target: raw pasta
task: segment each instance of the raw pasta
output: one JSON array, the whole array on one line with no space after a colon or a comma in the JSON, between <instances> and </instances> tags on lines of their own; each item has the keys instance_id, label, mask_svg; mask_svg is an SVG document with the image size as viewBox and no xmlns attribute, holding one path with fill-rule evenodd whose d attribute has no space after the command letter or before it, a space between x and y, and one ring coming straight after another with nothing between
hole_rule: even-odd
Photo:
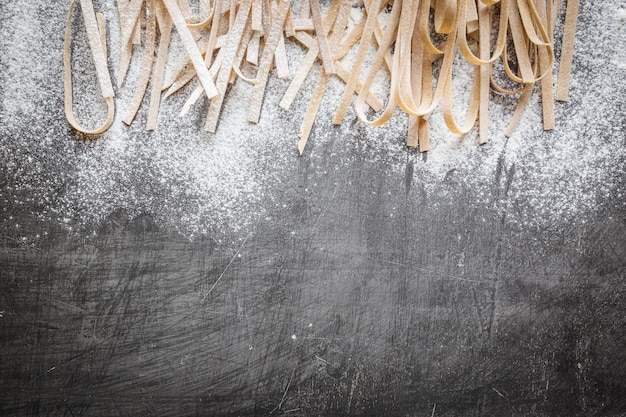
<instances>
[{"instance_id":1,"label":"raw pasta","mask_svg":"<svg viewBox=\"0 0 626 417\"><path fill-rule=\"evenodd\" d=\"M156 129L162 91L168 97L195 79L199 81L180 113L184 116L204 94L210 101L205 130L215 133L229 84L239 79L253 84L248 110L248 121L255 124L259 120L268 79L273 69L279 78L294 76L279 105L288 111L308 77L316 77L298 136L297 149L302 155L309 139L317 113L331 77L336 77L345 84L343 92L336 100L337 106L332 123L341 124L353 99L358 116L363 123L379 126L388 122L398 107L409 116L406 146L425 151L430 149L429 116L440 105L447 128L455 134L465 134L478 126L478 141L482 144L489 140L489 102L492 94L519 95L518 103L504 135L510 136L521 119L537 83L542 97L544 130L555 129L554 100L567 101L572 64L579 0L567 0L556 94L553 85L555 29L563 0L362 0L332 0L326 8L316 0L200 0L198 15L194 14L187 0L117 0L121 37L120 65L117 71L117 87L121 89L130 62L134 44L143 39L142 72L132 100L123 120L127 125L133 122L151 82L151 93L146 129ZM73 9L76 0L72 0L69 7L64 50L65 112L70 125L79 132L95 135L104 132L112 123L115 110L114 92L107 66L103 16L95 13L91 0L79 0L100 89L108 107L107 120L98 128L89 131L80 126L73 114L70 39ZM465 114L458 114L453 105L454 60L461 57L474 66L470 97ZM287 39L294 41L307 51L298 68L290 71L285 44ZM187 53L183 61L169 62L167 57L172 31L177 32ZM386 98L376 97L374 83L382 72L390 79ZM364 15L360 21L351 21L351 13L356 7ZM504 76L519 86L512 89L499 84ZM241 67L244 62L257 72L247 77ZM168 65L176 70L165 80L165 70ZM345 57L356 48L352 58Z\"/></svg>"}]
</instances>

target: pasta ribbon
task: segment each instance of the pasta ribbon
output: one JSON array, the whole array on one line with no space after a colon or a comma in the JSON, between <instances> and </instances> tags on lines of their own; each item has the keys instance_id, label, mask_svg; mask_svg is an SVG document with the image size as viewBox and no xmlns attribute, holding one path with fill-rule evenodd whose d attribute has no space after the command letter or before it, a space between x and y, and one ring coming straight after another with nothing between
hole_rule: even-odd
<instances>
[{"instance_id":1,"label":"pasta ribbon","mask_svg":"<svg viewBox=\"0 0 626 417\"><path fill-rule=\"evenodd\" d=\"M574 42L580 0L333 0L326 6L315 0L200 0L196 15L187 0L117 0L121 38L120 63L117 73L117 84L121 89L135 45L143 43L140 79L123 121L129 125L135 119L150 83L151 91L146 129L155 130L162 92L165 98L184 90L185 85L195 83L180 113L184 117L204 95L210 101L204 130L211 133L216 131L229 85L239 79L252 84L247 116L249 123L258 123L268 80L273 71L280 78L293 77L278 105L288 111L298 96L308 94L308 102L299 131L297 149L299 154L303 153L313 130L316 117L332 77L343 83L343 91L337 99L332 124L342 123L353 101L358 118L364 125L381 126L388 122L398 108L409 116L406 146L424 151L430 150L429 118L440 105L446 127L454 134L467 134L478 126L478 144L489 141L489 107L492 94L517 95L518 101L504 136L512 136L534 91L540 90L544 130L555 128L555 101L567 100L573 61ZM78 131L90 134L101 133L111 125L115 109L113 89L107 67L104 16L94 13L92 0L79 0L100 88L109 108L108 118L100 128L89 131L79 125L73 114L70 41L72 11L77 0L70 0L64 47L65 110L69 123ZM560 55L560 65L555 91L553 73L555 65L555 27L564 4L566 4ZM472 74L464 111L459 111L459 98L454 87L460 81L458 72L468 69ZM173 30L177 31L188 54L168 60L168 49ZM290 69L288 42L296 42L306 51L296 69ZM390 83L379 98L376 82L385 73ZM308 77L315 78L311 92L302 91Z\"/></svg>"},{"instance_id":2,"label":"pasta ribbon","mask_svg":"<svg viewBox=\"0 0 626 417\"><path fill-rule=\"evenodd\" d=\"M113 122L115 112L114 93L107 65L106 52L106 38L104 30L104 25L99 25L91 0L80 0L81 11L84 21L90 48L95 66L96 74L102 95L106 102L108 110L107 119L100 127L90 130L84 128L79 124L74 115L73 108L73 92L71 70L71 29L72 13L76 0L72 0L70 4L66 24L66 29L64 43L64 93L65 113L69 123L73 128L82 133L89 135L97 135L107 130Z\"/></svg>"}]
</instances>

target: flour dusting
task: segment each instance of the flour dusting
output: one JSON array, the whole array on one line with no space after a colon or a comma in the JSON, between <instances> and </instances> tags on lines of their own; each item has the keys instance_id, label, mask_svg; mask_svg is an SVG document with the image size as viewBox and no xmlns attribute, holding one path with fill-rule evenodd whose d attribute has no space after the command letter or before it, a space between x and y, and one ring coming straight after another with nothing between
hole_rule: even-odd
<instances>
[{"instance_id":1,"label":"flour dusting","mask_svg":"<svg viewBox=\"0 0 626 417\"><path fill-rule=\"evenodd\" d=\"M462 137L448 133L439 109L430 118L432 150L424 155L407 151L403 145L408 121L398 110L390 123L378 128L364 126L350 109L342 126L334 127L330 124L343 85L333 79L317 117L307 152L301 159L296 156L297 135L314 81L310 76L288 113L277 106L290 81L271 78L258 125L246 123L246 104L252 87L239 79L229 90L216 135L205 134L203 127L208 106L204 96L185 119L177 116L197 81L163 102L156 132L144 132L147 99L130 128L121 121L138 77L140 61L136 53L123 89L116 93L117 116L110 130L94 141L85 141L73 134L66 125L62 109L62 42L65 8L39 0L28 5L9 3L0 7L3 35L0 41L0 85L1 101L0 144L3 175L12 185L0 191L3 202L12 197L16 205L38 203L42 220L55 220L71 228L95 227L115 211L123 210L131 217L147 212L159 223L189 236L225 232L242 233L285 208L285 197L300 166L306 162L314 176L341 175L342 169L357 164L381 164L389 176L403 180L407 161L415 163L414 179L425 190L430 205L443 204L455 198L442 183L452 181L471 195L475 205L508 213L508 221L525 228L538 228L557 222L580 224L611 196L624 203L622 184L626 159L624 111L626 79L621 70L626 61L624 9L606 0L602 8L590 0L582 2L569 102L556 104L557 129L552 132L542 132L540 96L536 91L515 134L508 140L503 134L514 109L514 101L495 95L490 105L491 143L478 147L475 130ZM119 31L113 2L102 0L94 3L107 17L111 71L115 73L119 59ZM473 73L467 63L456 60L454 91L460 113L466 104ZM95 126L105 113L96 92L76 101L78 118ZM81 68L74 91L77 98L89 83L90 70L88 45L76 42L73 63ZM303 56L301 47L287 40L292 73ZM181 54L174 32L171 55ZM75 15L77 40L84 29ZM324 158L333 158L330 167Z\"/></svg>"}]
</instances>

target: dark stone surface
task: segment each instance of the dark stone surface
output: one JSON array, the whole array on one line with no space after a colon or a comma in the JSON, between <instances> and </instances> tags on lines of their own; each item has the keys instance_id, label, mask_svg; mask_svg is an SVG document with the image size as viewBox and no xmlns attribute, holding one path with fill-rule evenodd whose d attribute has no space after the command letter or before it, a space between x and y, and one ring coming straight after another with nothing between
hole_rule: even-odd
<instances>
[{"instance_id":1,"label":"dark stone surface","mask_svg":"<svg viewBox=\"0 0 626 417\"><path fill-rule=\"evenodd\" d=\"M275 215L282 220L260 225L234 247L225 248L209 237L190 240L156 225L147 214L130 219L124 212L113 213L97 230L72 233L57 226L37 224L25 207L7 207L27 227L48 232L40 243L31 247L13 239L14 233L3 226L1 252L1 402L3 415L375 415L406 416L429 415L436 403L437 416L514 415L547 416L621 415L626 409L626 302L624 298L626 213L602 210L583 227L527 232L507 225L505 216L469 203L462 186L451 185L455 203L434 208L420 204L419 190L406 188L406 177L372 179L373 166L361 166L327 181L317 196L298 190L299 177L287 184L286 209ZM391 190L384 200L371 190ZM386 209L392 205L400 208L392 219Z\"/></svg>"},{"instance_id":2,"label":"dark stone surface","mask_svg":"<svg viewBox=\"0 0 626 417\"><path fill-rule=\"evenodd\" d=\"M66 219L56 203L72 192L79 155L98 155L97 145L73 136L62 117L59 50L42 48L51 68L38 112L12 114L2 101L0 128L0 415L15 416L330 416L514 416L555 417L626 416L626 222L624 158L600 159L614 164L593 168L606 173L607 191L599 189L594 210L580 210L581 219L553 216L534 223L542 214L534 206L553 204L545 197L528 202L528 193L545 185L533 173L533 161L510 158L506 151L491 171L481 173L481 198L462 164L440 176L427 177L427 158L412 153L390 152L372 145L359 125L347 136L335 129L335 141L313 140L305 157L289 159L284 171L275 171L278 144L258 149L256 172L272 172L257 206L264 215L236 233L222 224L208 224L208 233L187 237L158 210L118 208L96 223L83 222L80 214ZM592 134L609 143L624 143L624 95L615 95L605 119L581 124L580 136ZM171 185L151 181L159 172L136 161L131 184L114 182L112 188L140 190L162 204ZM40 0L35 22L52 22L44 27L52 45L59 45L64 11ZM597 110L584 107L585 89L578 88L569 107L561 108L560 129L567 133L573 108L580 120ZM4 69L16 67L4 53L0 59L0 94L4 96L10 81ZM15 29L14 8L0 2L0 14L14 25L0 28L6 35ZM539 163L546 150L565 138L543 136L537 148ZM598 25L591 2L583 0L583 25ZM149 152L152 138L134 125L133 140ZM578 59L576 65L602 75L597 61ZM490 145L474 152L477 160L499 149ZM191 196L183 193L178 210L184 214ZM543 177L556 186L570 179ZM582 53L594 46L582 40ZM581 145L581 159L592 154Z\"/></svg>"}]
</instances>

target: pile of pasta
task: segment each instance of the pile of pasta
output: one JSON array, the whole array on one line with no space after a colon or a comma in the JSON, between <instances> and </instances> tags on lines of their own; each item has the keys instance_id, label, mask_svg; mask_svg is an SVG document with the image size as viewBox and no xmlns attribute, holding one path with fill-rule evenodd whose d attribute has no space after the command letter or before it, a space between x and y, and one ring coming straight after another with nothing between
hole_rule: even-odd
<instances>
[{"instance_id":1,"label":"pile of pasta","mask_svg":"<svg viewBox=\"0 0 626 417\"><path fill-rule=\"evenodd\" d=\"M134 50L141 52L141 72L129 106L124 109L123 122L131 125L150 87L146 130L156 129L161 99L177 92L189 95L181 111L182 117L205 96L209 104L204 130L212 133L216 131L228 87L238 79L253 84L247 106L247 118L250 123L258 123L270 73L291 81L280 102L280 108L289 109L309 77L316 77L299 132L298 150L301 155L310 136L315 118L332 76L342 81L344 87L341 95L335 97L337 103L332 123L340 125L353 101L359 118L363 123L378 126L388 122L398 107L409 116L406 145L424 151L430 150L429 117L440 104L448 130L456 134L466 134L478 124L478 143L487 143L489 136L489 103L491 94L517 95L518 101L505 135L512 135L535 89L540 91L544 128L549 131L555 127L554 102L567 100L579 0L567 0L557 79L555 83L555 28L563 6L560 0L332 0L322 8L318 0L201 0L191 6L187 0L117 0L121 40L119 67L115 69L117 89L122 88ZM65 38L65 111L69 122L77 131L92 135L104 132L113 122L115 113L114 89L108 67L105 22L104 16L94 11L92 0L79 1L99 85L108 106L107 120L97 129L84 129L75 118L72 101L71 37L72 13L76 0L72 0L68 13ZM453 110L453 66L455 58L468 60L474 69L470 96L461 123ZM290 68L285 41L294 41L306 51L297 68ZM167 59L171 36L178 36L186 52ZM378 97L375 82L382 71L389 79L386 97ZM189 84L196 87L179 91Z\"/></svg>"}]
</instances>

